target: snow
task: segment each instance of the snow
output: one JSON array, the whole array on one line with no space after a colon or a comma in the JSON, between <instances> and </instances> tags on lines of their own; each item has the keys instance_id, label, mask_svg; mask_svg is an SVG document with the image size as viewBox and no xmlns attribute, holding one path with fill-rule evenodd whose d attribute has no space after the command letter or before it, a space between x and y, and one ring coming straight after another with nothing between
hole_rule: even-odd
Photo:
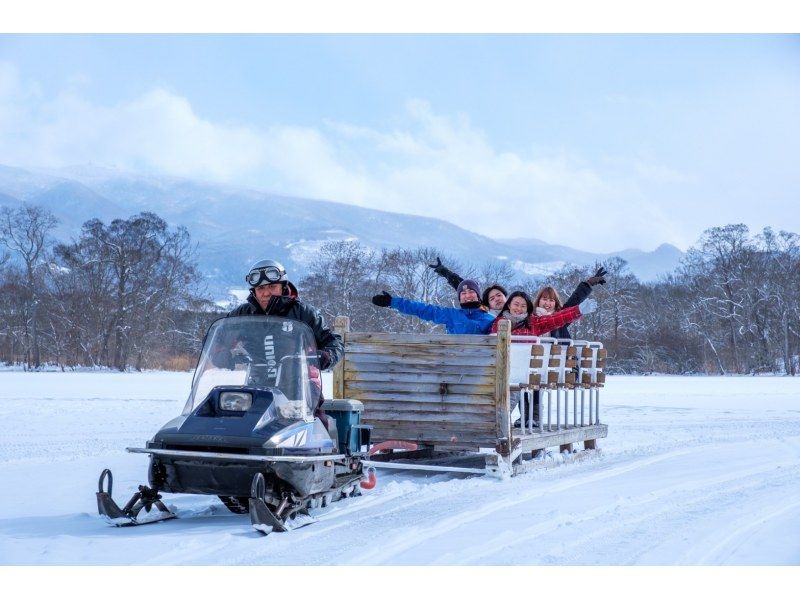
<instances>
[{"instance_id":1,"label":"snow","mask_svg":"<svg viewBox=\"0 0 800 598\"><path fill-rule=\"evenodd\" d=\"M0 379L0 564L103 564L219 564L321 565L334 564L468 565L479 564L800 565L800 379L781 377L611 377L601 396L601 420L609 425L609 437L600 441L601 455L563 463L560 455L548 455L543 466L506 480L461 474L379 471L377 489L314 512L318 523L290 532L263 537L251 528L247 516L233 515L214 497L166 494L164 500L180 518L139 528L111 528L97 514L94 494L101 469L108 467L114 472L114 498L123 504L140 483L146 483L146 456L126 453L126 446L141 446L164 423L179 413L189 392L191 373L43 372L2 371Z\"/></svg>"}]
</instances>

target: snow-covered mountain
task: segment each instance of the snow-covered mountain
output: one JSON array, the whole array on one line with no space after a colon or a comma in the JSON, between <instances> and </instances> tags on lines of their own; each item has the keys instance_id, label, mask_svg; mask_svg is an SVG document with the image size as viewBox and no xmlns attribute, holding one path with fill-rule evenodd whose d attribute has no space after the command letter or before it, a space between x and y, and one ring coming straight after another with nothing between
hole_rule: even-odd
<instances>
[{"instance_id":1,"label":"snow-covered mountain","mask_svg":"<svg viewBox=\"0 0 800 598\"><path fill-rule=\"evenodd\" d=\"M650 280L674 269L683 253L671 245L663 245L652 253L631 249L610 254L594 254L530 239L496 240L471 232L439 219L393 213L327 201L279 195L250 189L174 178L145 176L109 169L83 166L58 171L0 166L0 205L16 205L23 201L43 205L61 220L56 234L64 240L76 235L82 223L91 218L110 219L129 216L145 210L155 212L172 225L184 225L197 243L200 267L208 277L209 289L216 294L242 284L242 274L252 262L265 256L283 261L298 280L307 272L309 261L323 243L330 240L356 240L373 249L430 246L440 248L443 255L459 257L461 261L480 265L492 259L505 260L523 275L543 276L570 262L584 264L618 254L629 261L633 272L643 280Z\"/></svg>"}]
</instances>

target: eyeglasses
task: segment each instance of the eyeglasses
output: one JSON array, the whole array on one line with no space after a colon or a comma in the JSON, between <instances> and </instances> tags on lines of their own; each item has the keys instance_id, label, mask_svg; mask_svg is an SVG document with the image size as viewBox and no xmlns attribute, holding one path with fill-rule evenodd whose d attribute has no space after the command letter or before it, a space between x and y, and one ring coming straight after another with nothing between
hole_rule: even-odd
<instances>
[{"instance_id":1,"label":"eyeglasses","mask_svg":"<svg viewBox=\"0 0 800 598\"><path fill-rule=\"evenodd\" d=\"M246 280L251 287L256 287L265 282L269 284L280 282L281 278L285 275L285 271L283 271L274 266L265 266L267 267L252 270L247 276Z\"/></svg>"}]
</instances>

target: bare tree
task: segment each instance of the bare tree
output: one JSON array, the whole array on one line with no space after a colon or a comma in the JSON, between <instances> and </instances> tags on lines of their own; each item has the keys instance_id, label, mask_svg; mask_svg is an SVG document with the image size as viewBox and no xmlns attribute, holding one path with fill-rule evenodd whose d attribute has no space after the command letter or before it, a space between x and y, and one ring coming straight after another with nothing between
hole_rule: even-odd
<instances>
[{"instance_id":1,"label":"bare tree","mask_svg":"<svg viewBox=\"0 0 800 598\"><path fill-rule=\"evenodd\" d=\"M30 327L30 352L27 365L37 368L41 366L39 336L39 307L42 296L41 290L44 286L42 278L42 268L47 262L47 252L51 242L49 235L58 222L52 214L43 208L25 203L15 210L5 206L0 211L0 243L21 259L24 269L27 294L25 299L27 316L25 325Z\"/></svg>"}]
</instances>

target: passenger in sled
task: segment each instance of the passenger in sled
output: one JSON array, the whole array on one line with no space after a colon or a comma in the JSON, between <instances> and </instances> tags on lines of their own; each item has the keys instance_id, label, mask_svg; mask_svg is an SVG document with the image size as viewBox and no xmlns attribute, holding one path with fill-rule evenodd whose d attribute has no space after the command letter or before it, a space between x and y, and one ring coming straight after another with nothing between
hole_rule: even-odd
<instances>
[{"instance_id":1,"label":"passenger in sled","mask_svg":"<svg viewBox=\"0 0 800 598\"><path fill-rule=\"evenodd\" d=\"M605 284L606 270L601 266L593 276L580 283L567 300L562 304L557 291L551 286L545 286L538 293L533 303L537 317L551 315L562 309L578 305L584 301L592 291L592 287L598 284ZM504 308L508 298L508 293L502 285L495 283L485 289L481 298L482 308L496 318ZM461 276L444 266L438 256L435 263L427 265L446 280L456 289L462 280ZM567 326L567 324L555 330L546 332L542 335L558 338L571 338Z\"/></svg>"}]
</instances>

